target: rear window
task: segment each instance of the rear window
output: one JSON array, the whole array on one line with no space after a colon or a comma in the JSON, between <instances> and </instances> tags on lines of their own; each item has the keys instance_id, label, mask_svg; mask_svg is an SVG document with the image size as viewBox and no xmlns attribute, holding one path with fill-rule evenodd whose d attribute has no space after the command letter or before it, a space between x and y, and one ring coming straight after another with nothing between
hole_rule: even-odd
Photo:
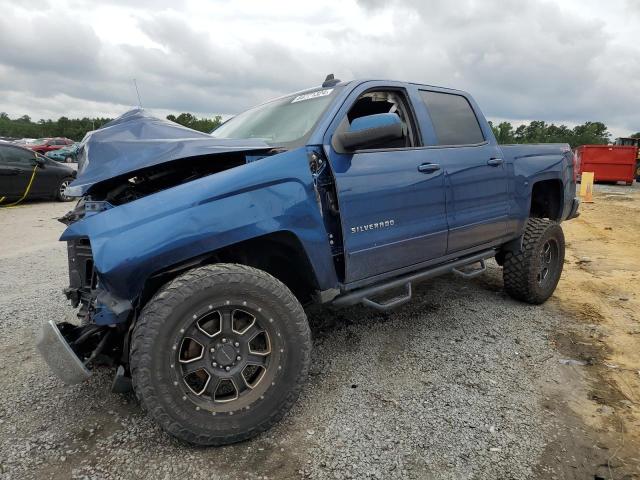
<instances>
[{"instance_id":1,"label":"rear window","mask_svg":"<svg viewBox=\"0 0 640 480\"><path fill-rule=\"evenodd\" d=\"M485 140L476 117L471 106L465 97L459 95L428 91L419 91L429 111L438 140L438 145L464 145L481 143Z\"/></svg>"}]
</instances>

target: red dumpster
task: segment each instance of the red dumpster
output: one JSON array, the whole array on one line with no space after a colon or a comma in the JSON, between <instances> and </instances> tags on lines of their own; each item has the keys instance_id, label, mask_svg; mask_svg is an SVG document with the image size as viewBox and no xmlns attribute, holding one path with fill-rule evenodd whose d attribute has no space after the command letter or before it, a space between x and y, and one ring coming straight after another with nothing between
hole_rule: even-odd
<instances>
[{"instance_id":1,"label":"red dumpster","mask_svg":"<svg viewBox=\"0 0 640 480\"><path fill-rule=\"evenodd\" d=\"M629 184L632 184L635 174L635 170L638 147L632 146L602 145L583 145L576 148L576 153L579 173L586 172L594 172L594 181L609 182L623 181Z\"/></svg>"}]
</instances>

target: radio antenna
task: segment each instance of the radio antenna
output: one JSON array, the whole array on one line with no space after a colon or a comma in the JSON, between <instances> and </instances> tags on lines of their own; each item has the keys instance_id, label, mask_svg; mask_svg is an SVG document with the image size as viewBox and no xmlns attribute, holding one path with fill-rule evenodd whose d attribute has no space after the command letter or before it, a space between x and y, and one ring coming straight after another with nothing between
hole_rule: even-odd
<instances>
[{"instance_id":1,"label":"radio antenna","mask_svg":"<svg viewBox=\"0 0 640 480\"><path fill-rule=\"evenodd\" d=\"M142 105L138 88L136 79L134 77L133 81L135 88L138 100L139 106L141 109L142 107Z\"/></svg>"}]
</instances>

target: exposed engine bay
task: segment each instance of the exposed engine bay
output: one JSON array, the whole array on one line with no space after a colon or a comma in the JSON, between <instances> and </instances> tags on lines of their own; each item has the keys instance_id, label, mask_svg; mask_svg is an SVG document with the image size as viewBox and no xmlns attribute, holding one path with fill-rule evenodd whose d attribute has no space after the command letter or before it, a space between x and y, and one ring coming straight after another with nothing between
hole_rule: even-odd
<instances>
[{"instance_id":1,"label":"exposed engine bay","mask_svg":"<svg viewBox=\"0 0 640 480\"><path fill-rule=\"evenodd\" d=\"M223 154L198 156L152 166L127 175L123 175L97 184L88 192L92 200L105 201L115 206L127 203L157 192L235 167L246 164L249 156L242 152L232 152ZM250 156L250 161L257 160L256 156ZM273 152L265 152L264 156L273 154Z\"/></svg>"},{"instance_id":2,"label":"exposed engine bay","mask_svg":"<svg viewBox=\"0 0 640 480\"><path fill-rule=\"evenodd\" d=\"M89 214L98 212L114 206L122 205L161 191L186 183L282 152L282 149L270 149L263 152L249 152L231 152L220 154L204 155L181 159L149 167L133 172L106 180L95 185L80 200L74 209L59 219L62 223L69 225Z\"/></svg>"}]
</instances>

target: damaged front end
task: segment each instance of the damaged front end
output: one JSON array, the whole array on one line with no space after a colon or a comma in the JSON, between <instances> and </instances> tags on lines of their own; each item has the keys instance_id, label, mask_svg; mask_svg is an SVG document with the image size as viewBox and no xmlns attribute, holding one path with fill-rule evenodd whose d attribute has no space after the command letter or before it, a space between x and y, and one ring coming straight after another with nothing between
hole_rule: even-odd
<instances>
[{"instance_id":1,"label":"damaged front end","mask_svg":"<svg viewBox=\"0 0 640 480\"><path fill-rule=\"evenodd\" d=\"M130 301L116 301L105 291L100 288L98 277L94 264L89 238L80 238L67 241L69 269L69 287L63 290L72 307L77 309L78 323L74 324L68 322L56 323L50 320L45 324L37 340L37 348L53 372L68 385L79 383L90 377L92 368L99 365L110 366L122 365L126 363L123 353L128 330L128 323L133 309ZM88 207L95 209L91 202L81 201L74 211L78 215L77 210ZM120 385L114 386L116 390L128 390ZM122 382L124 369L120 369L119 376Z\"/></svg>"},{"instance_id":2,"label":"damaged front end","mask_svg":"<svg viewBox=\"0 0 640 480\"><path fill-rule=\"evenodd\" d=\"M128 339L140 302L140 289L122 287L133 274L112 271L134 265L137 259L131 241L150 244L158 235L149 230L138 234L145 238L128 234L142 223L163 217L138 203L130 210L115 212L149 196L155 208L165 209L165 216L189 210L202 203L202 199L191 199L185 184L282 152L258 140L230 140L216 139L205 133L197 132L168 121L147 116L142 110L135 110L87 135L81 144L78 177L66 192L80 198L75 208L59 220L68 226L61 239L67 242L69 274L69 287L64 290L65 295L77 312L78 322L46 323L37 341L37 347L51 369L67 384L79 383L90 377L92 368L99 365L118 367L114 391L128 390ZM184 186L179 196L181 204L156 200L151 196L179 186ZM197 235L187 214L183 217L189 234ZM145 268L152 269L158 262L157 258L149 258ZM117 253L104 253L116 244L121 245ZM116 276L121 290L113 289ZM131 268L142 277L142 268ZM171 240L162 243L166 249Z\"/></svg>"}]
</instances>

